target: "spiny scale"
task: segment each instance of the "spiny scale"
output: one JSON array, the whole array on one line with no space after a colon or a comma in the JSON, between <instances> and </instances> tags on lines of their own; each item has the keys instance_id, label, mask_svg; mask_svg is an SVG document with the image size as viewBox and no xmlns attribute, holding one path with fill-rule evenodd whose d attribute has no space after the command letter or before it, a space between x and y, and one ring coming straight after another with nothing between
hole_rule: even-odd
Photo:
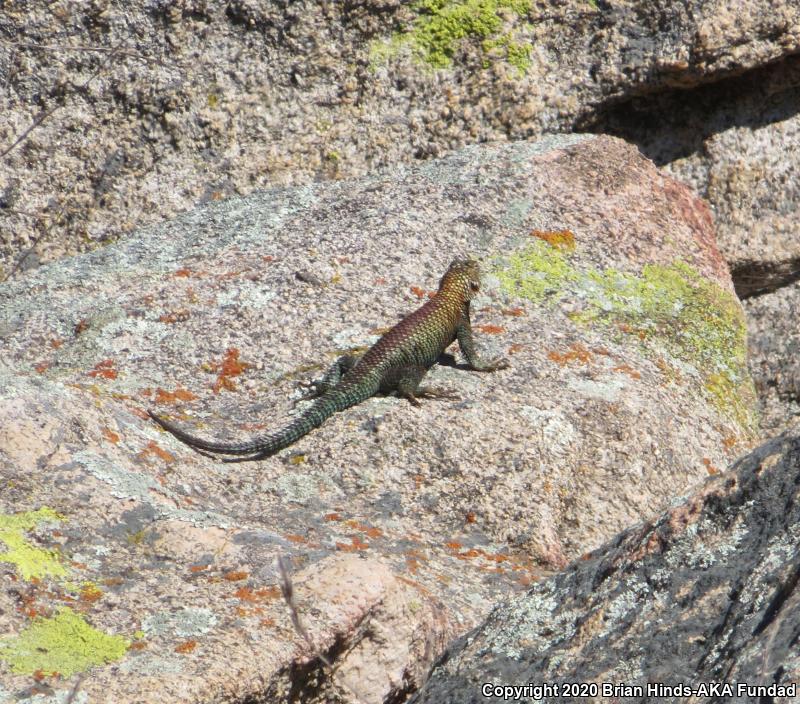
<instances>
[{"instance_id":1,"label":"spiny scale","mask_svg":"<svg viewBox=\"0 0 800 704\"><path fill-rule=\"evenodd\" d=\"M221 460L227 462L257 460L267 457L292 444L337 412L359 403L380 392L386 393L395 391L417 406L416 394L437 395L432 390L419 390L419 382L445 349L456 339L471 369L478 371L494 371L507 366L507 362L501 358L485 364L475 352L470 323L470 301L480 288L478 263L471 260L454 260L444 274L434 297L391 329L357 361L344 356L329 370L320 386L321 395L307 410L281 430L249 441L228 444L209 441L190 435L172 423L148 411L151 418L178 439L200 451L238 456Z\"/></svg>"}]
</instances>

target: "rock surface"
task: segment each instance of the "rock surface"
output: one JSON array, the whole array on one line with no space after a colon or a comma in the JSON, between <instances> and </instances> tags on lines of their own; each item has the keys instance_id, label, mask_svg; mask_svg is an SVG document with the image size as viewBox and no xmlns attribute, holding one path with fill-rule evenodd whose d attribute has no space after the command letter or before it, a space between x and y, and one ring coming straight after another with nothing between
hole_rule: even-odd
<instances>
[{"instance_id":1,"label":"rock surface","mask_svg":"<svg viewBox=\"0 0 800 704\"><path fill-rule=\"evenodd\" d=\"M420 0L411 4L388 0L277 2L182 0L178 2L111 0L48 3L17 0L5 3L0 13L0 73L7 77L0 92L0 204L5 222L0 260L5 270L33 244L38 244L21 266L106 243L131 230L201 203L267 186L363 174L374 167L439 155L470 143L564 131L592 122L602 109L637 96L697 86L768 64L800 50L800 8L791 0L712 1L582 0L536 3L531 0Z\"/></svg>"},{"instance_id":2,"label":"rock surface","mask_svg":"<svg viewBox=\"0 0 800 704\"><path fill-rule=\"evenodd\" d=\"M800 82L800 56L794 56L771 66L693 90L674 91L632 101L607 113L595 127L638 143L644 154L708 201L713 211L720 249L731 267L738 295L746 297L768 292L800 278Z\"/></svg>"},{"instance_id":3,"label":"rock surface","mask_svg":"<svg viewBox=\"0 0 800 704\"><path fill-rule=\"evenodd\" d=\"M335 179L367 173L376 167L436 156L471 143L583 130L621 135L711 203L723 253L740 297L768 292L800 278L800 221L797 165L800 160L800 6L795 2L571 0L539 4L528 0L358 0L336 3L313 0L287 3L121 0L47 3L16 0L0 8L0 72L5 77L0 96L0 279L69 253L95 248L142 226L202 204L263 187ZM767 428L795 413L791 405L768 411ZM782 367L767 384L777 387L793 370ZM775 312L772 327L789 325Z\"/></svg>"},{"instance_id":4,"label":"rock surface","mask_svg":"<svg viewBox=\"0 0 800 704\"><path fill-rule=\"evenodd\" d=\"M758 448L723 475L712 479L698 492L652 521L632 528L561 573L534 586L528 593L497 607L482 625L459 640L446 651L415 703L448 704L492 701L480 695L482 684L587 683L640 686L645 693L588 697L590 701L663 702L707 701L796 702L800 663L797 639L800 617L800 435L779 438ZM734 696L713 696L711 689L697 695L646 696L648 683L695 688L712 683L731 684ZM760 696L756 691L737 698L739 684L795 686L794 696ZM543 702L564 701L548 695Z\"/></svg>"},{"instance_id":5,"label":"rock surface","mask_svg":"<svg viewBox=\"0 0 800 704\"><path fill-rule=\"evenodd\" d=\"M793 423L799 412L800 376L798 369L797 281L800 277L800 89L800 56L793 56L775 64L696 89L671 91L637 99L606 111L592 128L620 135L637 144L653 161L706 199L712 208L720 249L731 267L736 293L747 300L750 357L761 405L763 439L767 439Z\"/></svg>"},{"instance_id":6,"label":"rock surface","mask_svg":"<svg viewBox=\"0 0 800 704\"><path fill-rule=\"evenodd\" d=\"M214 204L88 255L45 266L1 287L0 435L2 578L0 621L0 698L55 690L62 701L77 680L85 701L279 701L301 696L308 701L399 701L421 683L421 675L450 636L480 621L496 600L607 540L622 528L656 512L749 446L754 433L754 399L746 368L743 316L715 243L707 206L624 143L612 138L559 137L539 142L468 148L447 158L350 181L283 189ZM374 398L337 416L288 450L259 463L221 466L156 429L143 413L154 406L202 436L247 438L286 421L298 381L317 375L340 353L366 343L426 298L452 257L469 254L482 258L484 291L474 304L474 326L482 352L509 356L512 368L487 376L441 365L430 373L432 385L454 389L462 399L431 401L417 409L395 398ZM282 601L274 561L279 553L291 558L299 612L314 642L338 667L334 681L321 672L312 650L295 631Z\"/></svg>"},{"instance_id":7,"label":"rock surface","mask_svg":"<svg viewBox=\"0 0 800 704\"><path fill-rule=\"evenodd\" d=\"M763 434L767 436L797 422L800 412L800 326L797 321L800 308L800 284L796 283L770 293L749 299L744 304L748 320L750 368L757 390L761 408L760 423Z\"/></svg>"}]
</instances>

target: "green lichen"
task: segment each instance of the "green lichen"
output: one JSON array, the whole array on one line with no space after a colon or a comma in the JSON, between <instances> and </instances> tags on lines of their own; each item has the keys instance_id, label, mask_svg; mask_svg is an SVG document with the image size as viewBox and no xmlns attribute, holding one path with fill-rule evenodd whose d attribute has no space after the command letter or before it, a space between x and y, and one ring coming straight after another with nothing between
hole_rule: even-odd
<instances>
[{"instance_id":1,"label":"green lichen","mask_svg":"<svg viewBox=\"0 0 800 704\"><path fill-rule=\"evenodd\" d=\"M510 35L503 35L496 39L488 39L484 41L482 46L488 57L484 60L484 68L488 68L491 64L490 57L498 55L506 60L508 64L516 68L520 76L525 75L531 64L531 45L519 42L513 40Z\"/></svg>"},{"instance_id":2,"label":"green lichen","mask_svg":"<svg viewBox=\"0 0 800 704\"><path fill-rule=\"evenodd\" d=\"M704 376L704 387L717 407L736 420L739 425L750 431L755 430L754 390L746 368L746 328L743 313L732 294L705 278L685 262L674 262L669 265L646 265L639 276L610 269L588 272L587 281L595 287L588 297L589 309L583 313L589 318L622 323L621 330L632 332L645 342L650 341L663 344L674 356L694 366Z\"/></svg>"},{"instance_id":3,"label":"green lichen","mask_svg":"<svg viewBox=\"0 0 800 704\"><path fill-rule=\"evenodd\" d=\"M406 45L423 62L435 68L448 68L461 42L470 39L480 40L482 49L490 56L498 51L503 58L524 73L530 64L530 47L514 40L513 35L504 31L502 11L507 10L519 17L526 17L532 8L532 0L418 0L410 7L417 15L409 31L396 34L386 41L374 43L371 47L370 58L373 65L382 63L396 55Z\"/></svg>"},{"instance_id":4,"label":"green lichen","mask_svg":"<svg viewBox=\"0 0 800 704\"><path fill-rule=\"evenodd\" d=\"M755 435L758 428L758 418L755 410L756 394L752 380L748 377L739 381L731 374L719 373L709 375L705 382L704 387L716 408L734 419L738 425L750 434Z\"/></svg>"},{"instance_id":5,"label":"green lichen","mask_svg":"<svg viewBox=\"0 0 800 704\"><path fill-rule=\"evenodd\" d=\"M677 261L668 265L646 264L639 275L614 269L578 271L569 261L570 252L539 239L521 251L510 255L496 271L503 291L540 303L547 297L554 301L570 298L583 303L581 310L571 311L570 318L578 325L613 325L617 334L634 336L644 345L646 350L661 359L664 352L692 366L700 373L704 390L715 407L733 420L748 434L754 433L757 426L754 388L746 366L746 328L742 310L734 296L684 262Z\"/></svg>"},{"instance_id":6,"label":"green lichen","mask_svg":"<svg viewBox=\"0 0 800 704\"><path fill-rule=\"evenodd\" d=\"M21 575L26 581L48 577L64 577L68 571L62 564L56 551L39 548L26 539L24 533L34 528L38 523L46 521L62 521L63 517L47 506L34 511L10 515L0 514L0 540L8 549L0 554L0 561L14 564Z\"/></svg>"},{"instance_id":7,"label":"green lichen","mask_svg":"<svg viewBox=\"0 0 800 704\"><path fill-rule=\"evenodd\" d=\"M720 371L720 366L743 366L745 361L745 329L742 311L732 296L717 285L705 279L690 266L682 262L675 262L669 265L645 265L640 276L624 273L609 269L602 272L590 272L589 279L598 285L600 297L593 298L596 305L611 303L615 318L629 320L639 334L652 335L668 339L679 352L677 356L710 373ZM735 359L727 359L734 353Z\"/></svg>"},{"instance_id":8,"label":"green lichen","mask_svg":"<svg viewBox=\"0 0 800 704\"><path fill-rule=\"evenodd\" d=\"M541 240L536 240L524 249L509 256L503 268L497 270L496 274L503 290L512 295L526 298L535 302L541 302L547 295L561 292L566 283L576 278L577 274L562 251Z\"/></svg>"},{"instance_id":9,"label":"green lichen","mask_svg":"<svg viewBox=\"0 0 800 704\"><path fill-rule=\"evenodd\" d=\"M0 658L7 661L12 671L18 674L32 674L38 671L49 673L57 672L65 678L93 667L116 661L123 657L130 644L124 637L106 634L96 629L86 622L83 617L66 607L62 607L52 618L36 617L30 626L17 636L0 640Z\"/></svg>"}]
</instances>

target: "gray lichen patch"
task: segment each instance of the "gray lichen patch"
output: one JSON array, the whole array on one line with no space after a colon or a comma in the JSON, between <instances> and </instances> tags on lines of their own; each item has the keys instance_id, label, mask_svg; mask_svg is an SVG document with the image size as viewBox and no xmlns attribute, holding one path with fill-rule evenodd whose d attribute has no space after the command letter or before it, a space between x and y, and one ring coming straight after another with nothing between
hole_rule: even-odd
<instances>
[{"instance_id":1,"label":"gray lichen patch","mask_svg":"<svg viewBox=\"0 0 800 704\"><path fill-rule=\"evenodd\" d=\"M207 634L217 625L219 619L210 608L189 608L185 607L176 610L166 611L155 611L148 615L142 622L142 628L147 637L165 636L181 638L185 638Z\"/></svg>"},{"instance_id":2,"label":"gray lichen patch","mask_svg":"<svg viewBox=\"0 0 800 704\"><path fill-rule=\"evenodd\" d=\"M217 526L225 528L232 524L230 517L208 510L192 510L176 507L177 497L171 492L166 490L149 476L117 466L111 461L97 454L87 451L74 453L74 460L86 469L92 476L109 485L111 495L119 499L134 499L141 505L149 506L160 517L179 520L199 526ZM158 495L163 500L157 500Z\"/></svg>"}]
</instances>

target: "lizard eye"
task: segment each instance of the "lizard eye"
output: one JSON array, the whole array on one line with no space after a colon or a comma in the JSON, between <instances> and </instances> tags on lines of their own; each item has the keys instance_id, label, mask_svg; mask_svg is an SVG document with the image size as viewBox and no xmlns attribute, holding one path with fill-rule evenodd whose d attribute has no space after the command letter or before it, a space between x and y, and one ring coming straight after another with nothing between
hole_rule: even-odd
<instances>
[{"instance_id":1,"label":"lizard eye","mask_svg":"<svg viewBox=\"0 0 800 704\"><path fill-rule=\"evenodd\" d=\"M470 287L473 292L477 292L479 289L479 283L474 281L470 281Z\"/></svg>"}]
</instances>

